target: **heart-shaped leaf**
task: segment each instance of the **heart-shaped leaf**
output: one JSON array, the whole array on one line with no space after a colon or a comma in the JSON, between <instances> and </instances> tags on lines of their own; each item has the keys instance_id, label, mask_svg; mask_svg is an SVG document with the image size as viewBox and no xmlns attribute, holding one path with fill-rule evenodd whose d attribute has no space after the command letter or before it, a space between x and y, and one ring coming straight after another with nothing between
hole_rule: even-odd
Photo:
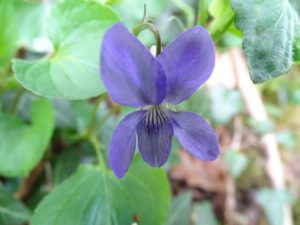
<instances>
[{"instance_id":1,"label":"heart-shaped leaf","mask_svg":"<svg viewBox=\"0 0 300 225\"><path fill-rule=\"evenodd\" d=\"M99 55L102 37L105 31L120 19L110 8L95 1L81 0L69 0L60 2L53 10L48 18L46 26L48 31L49 37L53 44L54 48L54 52L50 55L36 62L19 60L13 60L13 66L17 80L26 88L39 95L51 98L78 99L84 99L95 96L104 91L104 87L100 81L99 72Z\"/></svg>"},{"instance_id":2,"label":"heart-shaped leaf","mask_svg":"<svg viewBox=\"0 0 300 225\"><path fill-rule=\"evenodd\" d=\"M60 185L42 201L36 210L32 220L32 225L52 225L56 224L73 225L85 225L132 224L135 220L140 225L165 225L170 207L170 192L167 179L165 173L160 169L154 169L145 164L139 157L135 159L132 166L124 179L120 180L116 178L111 171L102 171L100 168L91 166L81 166L75 174Z\"/></svg>"},{"instance_id":3,"label":"heart-shaped leaf","mask_svg":"<svg viewBox=\"0 0 300 225\"><path fill-rule=\"evenodd\" d=\"M38 163L41 159L46 149L48 143L53 131L55 121L52 106L47 100L38 100L32 103L31 112L31 121L30 125L14 115L1 113L0 116L0 174L9 177L13 177L26 176Z\"/></svg>"}]
</instances>

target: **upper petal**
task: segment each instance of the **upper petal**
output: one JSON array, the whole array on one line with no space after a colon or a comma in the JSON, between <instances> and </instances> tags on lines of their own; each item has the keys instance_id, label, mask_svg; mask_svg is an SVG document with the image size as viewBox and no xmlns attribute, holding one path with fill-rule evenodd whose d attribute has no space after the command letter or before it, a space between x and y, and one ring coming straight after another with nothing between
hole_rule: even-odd
<instances>
[{"instance_id":1,"label":"upper petal","mask_svg":"<svg viewBox=\"0 0 300 225\"><path fill-rule=\"evenodd\" d=\"M201 117L198 114L190 112L173 112L169 111L169 115L171 118L172 123L175 134L184 149L194 156L200 159L210 161L215 160L220 153L220 150L217 137L214 131L208 123Z\"/></svg>"},{"instance_id":2,"label":"upper petal","mask_svg":"<svg viewBox=\"0 0 300 225\"><path fill-rule=\"evenodd\" d=\"M156 60L139 40L135 36L131 34L123 24L117 23L106 32L103 42L101 52L101 75L108 92L113 99L120 104L136 107L147 105L152 105L161 103L166 95L166 78L161 64Z\"/></svg>"},{"instance_id":3,"label":"upper petal","mask_svg":"<svg viewBox=\"0 0 300 225\"><path fill-rule=\"evenodd\" d=\"M213 70L215 63L215 53L214 44L206 29L200 26L197 26L184 33L171 44L158 56L158 60L160 61L164 69L167 79L167 93L165 101L174 104L178 104L191 96L210 76Z\"/></svg>"},{"instance_id":4,"label":"upper petal","mask_svg":"<svg viewBox=\"0 0 300 225\"><path fill-rule=\"evenodd\" d=\"M110 144L109 157L110 166L111 166L116 176L120 178L124 176L128 169L132 160L135 151L136 145L136 129L137 125L142 118L145 112L143 111L139 111L130 114L125 117L119 124L115 130L112 137Z\"/></svg>"},{"instance_id":5,"label":"upper petal","mask_svg":"<svg viewBox=\"0 0 300 225\"><path fill-rule=\"evenodd\" d=\"M149 110L144 116L144 119L139 123L137 127L138 143L139 150L143 159L151 166L161 166L167 161L169 154L171 150L171 142L173 135L173 130L171 122L166 116L163 112L157 112Z\"/></svg>"}]
</instances>

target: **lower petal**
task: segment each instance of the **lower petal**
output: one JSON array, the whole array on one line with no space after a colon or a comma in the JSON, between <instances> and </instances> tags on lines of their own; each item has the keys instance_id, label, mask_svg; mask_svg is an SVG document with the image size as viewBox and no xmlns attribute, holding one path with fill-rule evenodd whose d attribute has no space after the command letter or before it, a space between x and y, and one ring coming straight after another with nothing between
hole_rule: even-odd
<instances>
[{"instance_id":1,"label":"lower petal","mask_svg":"<svg viewBox=\"0 0 300 225\"><path fill-rule=\"evenodd\" d=\"M184 149L194 156L198 158L203 160L210 161L215 160L220 153L220 150L217 137L214 131L210 125L201 117L198 114L190 112L175 112L169 111L169 115L171 118L172 123L175 134Z\"/></svg>"},{"instance_id":2,"label":"lower petal","mask_svg":"<svg viewBox=\"0 0 300 225\"><path fill-rule=\"evenodd\" d=\"M109 157L110 166L111 166L116 176L120 178L124 176L128 169L132 160L135 151L136 145L136 128L139 122L142 118L145 113L144 111L139 111L130 114L125 117L119 124L115 130L112 137L110 144Z\"/></svg>"},{"instance_id":3,"label":"lower petal","mask_svg":"<svg viewBox=\"0 0 300 225\"><path fill-rule=\"evenodd\" d=\"M146 113L143 120L139 123L137 127L138 143L139 150L143 158L149 165L157 167L161 166L167 161L169 154L171 150L171 141L174 133L171 122L166 116L162 116L158 118L153 118L151 119L147 118L147 113Z\"/></svg>"}]
</instances>

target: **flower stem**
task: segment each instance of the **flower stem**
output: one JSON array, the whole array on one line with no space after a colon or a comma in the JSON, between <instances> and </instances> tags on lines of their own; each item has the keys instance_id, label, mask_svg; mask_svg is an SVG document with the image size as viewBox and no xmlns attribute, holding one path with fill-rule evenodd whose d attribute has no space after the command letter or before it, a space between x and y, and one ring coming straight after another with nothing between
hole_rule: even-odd
<instances>
[{"instance_id":1,"label":"flower stem","mask_svg":"<svg viewBox=\"0 0 300 225\"><path fill-rule=\"evenodd\" d=\"M13 113L14 113L16 112L19 101L21 99L22 95L25 90L22 88L21 89L17 91L11 105L10 111Z\"/></svg>"},{"instance_id":2,"label":"flower stem","mask_svg":"<svg viewBox=\"0 0 300 225\"><path fill-rule=\"evenodd\" d=\"M156 41L156 56L158 56L161 52L162 47L161 38L158 30L156 26L147 18L146 12L146 5L144 5L144 14L142 19L140 23L133 27L132 31L135 36L138 36L141 31L145 30L149 30L154 34Z\"/></svg>"},{"instance_id":3,"label":"flower stem","mask_svg":"<svg viewBox=\"0 0 300 225\"><path fill-rule=\"evenodd\" d=\"M161 52L161 38L158 29L152 24L148 22L144 23L142 23L137 25L133 28L133 32L135 36L138 36L141 31L146 30L146 29L151 31L154 35L156 40L156 56L158 56Z\"/></svg>"},{"instance_id":4,"label":"flower stem","mask_svg":"<svg viewBox=\"0 0 300 225\"><path fill-rule=\"evenodd\" d=\"M118 111L122 108L120 107L122 106L118 105L114 107L102 118L102 119L98 121L98 122L94 127L95 130L97 131L108 119Z\"/></svg>"},{"instance_id":5,"label":"flower stem","mask_svg":"<svg viewBox=\"0 0 300 225\"><path fill-rule=\"evenodd\" d=\"M105 94L100 95L95 103L94 107L90 115L89 122L87 127L85 131L82 133L71 137L73 141L74 140L87 140L92 146L96 154L98 163L100 164L101 169L106 170L108 169L108 165L107 165L103 151L103 147L101 142L100 141L97 137L96 132L104 123L106 120L118 110L120 109L120 105L115 107L97 123L96 124L97 116L97 112L100 105L107 95L107 93L103 93Z\"/></svg>"},{"instance_id":6,"label":"flower stem","mask_svg":"<svg viewBox=\"0 0 300 225\"><path fill-rule=\"evenodd\" d=\"M88 126L86 132L86 136L89 138L92 134L94 130L94 124L96 120L97 114L97 113L99 106L103 100L104 100L107 95L107 93L103 93L105 94L101 94L97 100L93 109L91 113Z\"/></svg>"},{"instance_id":7,"label":"flower stem","mask_svg":"<svg viewBox=\"0 0 300 225\"><path fill-rule=\"evenodd\" d=\"M108 168L105 160L104 159L102 148L102 145L95 135L91 135L89 138L89 141L92 145L96 153L98 162L100 165L101 169L106 170L108 169L106 168Z\"/></svg>"}]
</instances>

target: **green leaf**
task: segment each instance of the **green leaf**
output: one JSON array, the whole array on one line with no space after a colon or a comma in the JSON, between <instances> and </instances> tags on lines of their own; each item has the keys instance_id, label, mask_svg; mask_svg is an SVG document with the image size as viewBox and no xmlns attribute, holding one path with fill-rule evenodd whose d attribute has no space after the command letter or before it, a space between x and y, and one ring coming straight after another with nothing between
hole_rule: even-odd
<instances>
[{"instance_id":1,"label":"green leaf","mask_svg":"<svg viewBox=\"0 0 300 225\"><path fill-rule=\"evenodd\" d=\"M54 174L53 172L54 178L54 184L57 185L70 176L74 173L79 165L80 161L80 157L78 153L79 152L74 151L77 149L67 149L69 150L64 150L58 157L55 161L54 168Z\"/></svg>"},{"instance_id":2,"label":"green leaf","mask_svg":"<svg viewBox=\"0 0 300 225\"><path fill-rule=\"evenodd\" d=\"M0 174L9 177L27 176L30 172L40 161L45 151L52 134L54 127L54 113L51 104L45 100L39 100L32 103L31 112L31 123L29 124L23 121L19 118L13 115L7 114L0 114L0 135L1 139L0 146Z\"/></svg>"},{"instance_id":3,"label":"green leaf","mask_svg":"<svg viewBox=\"0 0 300 225\"><path fill-rule=\"evenodd\" d=\"M251 0L247 1L241 0L232 0L232 6L236 14L236 26L244 33L243 46L244 50L247 57L251 78L254 83L261 83L265 81L276 77L289 71L293 63L293 60L297 60L300 49L299 38L300 40L300 34L299 29L296 29L299 22L299 19L295 11L291 5L287 0L279 0L275 1L271 0L267 0L263 1L259 0Z\"/></svg>"},{"instance_id":4,"label":"green leaf","mask_svg":"<svg viewBox=\"0 0 300 225\"><path fill-rule=\"evenodd\" d=\"M204 26L205 26L206 23L208 19L208 0L199 0L198 15L198 24Z\"/></svg>"},{"instance_id":5,"label":"green leaf","mask_svg":"<svg viewBox=\"0 0 300 225\"><path fill-rule=\"evenodd\" d=\"M233 22L234 14L231 8L230 1L231 0L213 0L209 8L209 11L213 18L214 18L208 29L212 36L215 41L221 40L222 36L232 23Z\"/></svg>"},{"instance_id":6,"label":"green leaf","mask_svg":"<svg viewBox=\"0 0 300 225\"><path fill-rule=\"evenodd\" d=\"M76 129L78 133L82 132L87 126L89 121L89 117L93 108L93 106L90 102L81 100L79 101L72 101L57 99L53 99L52 102L54 107L56 118L56 127L63 128Z\"/></svg>"},{"instance_id":7,"label":"green leaf","mask_svg":"<svg viewBox=\"0 0 300 225\"><path fill-rule=\"evenodd\" d=\"M293 105L294 104L299 105L300 103L300 89L296 90L293 90L292 97L291 101Z\"/></svg>"},{"instance_id":8,"label":"green leaf","mask_svg":"<svg viewBox=\"0 0 300 225\"><path fill-rule=\"evenodd\" d=\"M195 208L196 221L198 221L194 224L199 225L218 225L220 224L217 219L212 205L209 201L202 201L202 202L198 204Z\"/></svg>"},{"instance_id":9,"label":"green leaf","mask_svg":"<svg viewBox=\"0 0 300 225\"><path fill-rule=\"evenodd\" d=\"M139 1L141 0L124 0L119 4L114 5L114 8L129 27L136 25L136 23L140 22L143 16L144 4L146 4L147 8L147 16L151 17L152 18L156 18L164 9L168 1L164 0L157 1L149 0Z\"/></svg>"},{"instance_id":10,"label":"green leaf","mask_svg":"<svg viewBox=\"0 0 300 225\"><path fill-rule=\"evenodd\" d=\"M285 149L290 150L295 149L297 142L297 135L291 131L289 130L284 130L282 131L277 133L276 136L278 143L282 145Z\"/></svg>"},{"instance_id":11,"label":"green leaf","mask_svg":"<svg viewBox=\"0 0 300 225\"><path fill-rule=\"evenodd\" d=\"M47 8L48 4L44 2L38 1L31 1L15 0L15 16L17 20L19 33L18 44L20 46L26 47L27 50L35 48L33 43L34 39L46 34L45 33L43 26L47 12Z\"/></svg>"},{"instance_id":12,"label":"green leaf","mask_svg":"<svg viewBox=\"0 0 300 225\"><path fill-rule=\"evenodd\" d=\"M298 13L299 16L300 14L300 2L297 0L290 0L291 3Z\"/></svg>"},{"instance_id":13,"label":"green leaf","mask_svg":"<svg viewBox=\"0 0 300 225\"><path fill-rule=\"evenodd\" d=\"M165 0L154 1L152 0L123 0L118 4L113 5L113 7L117 12L128 27L131 28L141 21L143 16L144 6L145 4L147 8L147 16L154 19L156 24L158 25L158 29L163 33L165 28L164 25L168 23L170 15L168 13L166 6L171 3L171 1ZM139 34L138 38L143 43L149 47L156 44L155 38L152 32L145 30ZM168 38L170 34L170 30L168 30L167 35L162 35L165 42ZM161 19L162 13L167 14ZM172 32L174 31L174 27L172 27Z\"/></svg>"},{"instance_id":14,"label":"green leaf","mask_svg":"<svg viewBox=\"0 0 300 225\"><path fill-rule=\"evenodd\" d=\"M195 14L194 8L189 4L186 1L182 0L172 0L172 1L177 8L183 13L184 18L186 22L186 27L190 27L194 26L195 20L196 15Z\"/></svg>"},{"instance_id":15,"label":"green leaf","mask_svg":"<svg viewBox=\"0 0 300 225\"><path fill-rule=\"evenodd\" d=\"M183 102L178 105L177 106L178 110L183 111L189 111L196 112L203 116L204 117L209 118L211 115L210 109L211 101L209 94L209 90L206 88L204 87L194 93L188 100Z\"/></svg>"},{"instance_id":16,"label":"green leaf","mask_svg":"<svg viewBox=\"0 0 300 225\"><path fill-rule=\"evenodd\" d=\"M111 5L119 3L123 1L124 0L97 0L100 2L104 4L111 4Z\"/></svg>"},{"instance_id":17,"label":"green leaf","mask_svg":"<svg viewBox=\"0 0 300 225\"><path fill-rule=\"evenodd\" d=\"M26 88L38 95L50 98L79 99L84 99L98 95L104 91L104 87L100 80L99 73L99 55L102 37L105 31L115 23L119 21L118 16L108 7L91 0L68 0L60 3L52 10L46 24L49 37L53 44L55 50L51 55L36 62L19 60L13 60L13 70L15 71L17 80Z\"/></svg>"},{"instance_id":18,"label":"green leaf","mask_svg":"<svg viewBox=\"0 0 300 225\"><path fill-rule=\"evenodd\" d=\"M294 40L293 51L293 58L296 63L300 63L300 19L299 19L297 20L296 21L295 36ZM299 14L300 16L300 11Z\"/></svg>"},{"instance_id":19,"label":"green leaf","mask_svg":"<svg viewBox=\"0 0 300 225\"><path fill-rule=\"evenodd\" d=\"M76 129L78 132L82 132L88 127L90 120L90 116L92 112L93 108L93 106L90 102L84 101L72 101L71 104L72 114L74 115L75 121L74 126L75 124Z\"/></svg>"},{"instance_id":20,"label":"green leaf","mask_svg":"<svg viewBox=\"0 0 300 225\"><path fill-rule=\"evenodd\" d=\"M248 163L248 158L243 154L235 150L230 150L226 152L224 156L224 160L226 164L230 175L235 178L238 178L246 168Z\"/></svg>"},{"instance_id":21,"label":"green leaf","mask_svg":"<svg viewBox=\"0 0 300 225\"><path fill-rule=\"evenodd\" d=\"M71 105L73 102L73 101L54 99L50 102L52 102L54 108L56 120L56 128L70 128L75 129L76 127L75 121L75 117L73 113Z\"/></svg>"},{"instance_id":22,"label":"green leaf","mask_svg":"<svg viewBox=\"0 0 300 225\"><path fill-rule=\"evenodd\" d=\"M285 206L291 203L293 199L290 193L284 190L275 190L267 188L263 188L257 193L256 197L256 201L264 210L269 221L271 225L282 225L283 223L283 214L284 206Z\"/></svg>"},{"instance_id":23,"label":"green leaf","mask_svg":"<svg viewBox=\"0 0 300 225\"><path fill-rule=\"evenodd\" d=\"M250 118L248 122L251 127L254 131L256 133L260 135L262 135L266 134L270 132L274 129L274 126L273 121L269 120L259 120L252 118Z\"/></svg>"},{"instance_id":24,"label":"green leaf","mask_svg":"<svg viewBox=\"0 0 300 225\"><path fill-rule=\"evenodd\" d=\"M11 59L16 51L17 46L16 44L18 37L18 30L17 21L15 15L15 8L12 0L1 0L0 3L0 13L1 17L0 22L0 68L3 67L7 66Z\"/></svg>"},{"instance_id":25,"label":"green leaf","mask_svg":"<svg viewBox=\"0 0 300 225\"><path fill-rule=\"evenodd\" d=\"M173 201L171 210L167 225L188 225L189 223L191 211L192 203L192 195L190 192L186 192L177 196Z\"/></svg>"},{"instance_id":26,"label":"green leaf","mask_svg":"<svg viewBox=\"0 0 300 225\"><path fill-rule=\"evenodd\" d=\"M296 63L300 63L300 1L298 0L290 0L290 1L292 5L296 11L298 15L298 20L296 20L295 40L294 41L294 60Z\"/></svg>"},{"instance_id":27,"label":"green leaf","mask_svg":"<svg viewBox=\"0 0 300 225\"><path fill-rule=\"evenodd\" d=\"M218 122L222 124L225 124L229 122L235 116L243 111L244 107L244 103L240 93L238 90L234 90L221 86L220 86L211 90L209 94L210 95L211 103L210 107L211 113L212 118Z\"/></svg>"},{"instance_id":28,"label":"green leaf","mask_svg":"<svg viewBox=\"0 0 300 225\"><path fill-rule=\"evenodd\" d=\"M31 214L29 210L19 201L15 200L10 194L0 189L0 224L3 225L18 225L23 224L29 221Z\"/></svg>"},{"instance_id":29,"label":"green leaf","mask_svg":"<svg viewBox=\"0 0 300 225\"><path fill-rule=\"evenodd\" d=\"M146 165L143 161L136 158L125 178L121 180L115 178L112 172L104 171L97 167L89 166L81 166L74 175L59 186L42 201L36 210L32 220L32 225L52 225L56 224L73 225L88 225L128 224L132 224L135 218L139 221L139 225L165 225L170 207L170 192L167 179L165 173L160 169L153 169Z\"/></svg>"}]
</instances>

